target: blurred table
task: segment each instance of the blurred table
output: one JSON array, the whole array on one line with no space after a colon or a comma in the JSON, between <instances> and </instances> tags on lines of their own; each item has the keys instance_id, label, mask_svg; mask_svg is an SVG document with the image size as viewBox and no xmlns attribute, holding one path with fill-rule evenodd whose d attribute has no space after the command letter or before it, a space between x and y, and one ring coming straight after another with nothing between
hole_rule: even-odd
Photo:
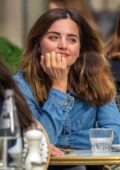
<instances>
[{"instance_id":1,"label":"blurred table","mask_svg":"<svg viewBox=\"0 0 120 170\"><path fill-rule=\"evenodd\" d=\"M90 151L92 150L66 150L68 149L64 150L65 154L64 157L51 157L50 160L49 164L52 165L111 165L120 164L120 152L114 152L114 151L110 153L105 154L101 153L103 154L94 154Z\"/></svg>"}]
</instances>

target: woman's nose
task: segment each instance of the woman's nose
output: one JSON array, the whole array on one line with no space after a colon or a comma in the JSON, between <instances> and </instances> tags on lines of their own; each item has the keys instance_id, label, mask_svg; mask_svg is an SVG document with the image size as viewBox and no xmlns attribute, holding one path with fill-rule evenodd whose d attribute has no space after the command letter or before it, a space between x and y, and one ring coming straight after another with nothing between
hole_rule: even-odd
<instances>
[{"instance_id":1,"label":"woman's nose","mask_svg":"<svg viewBox=\"0 0 120 170\"><path fill-rule=\"evenodd\" d=\"M67 49L67 43L65 39L60 39L59 43L58 44L58 48L63 49Z\"/></svg>"}]
</instances>

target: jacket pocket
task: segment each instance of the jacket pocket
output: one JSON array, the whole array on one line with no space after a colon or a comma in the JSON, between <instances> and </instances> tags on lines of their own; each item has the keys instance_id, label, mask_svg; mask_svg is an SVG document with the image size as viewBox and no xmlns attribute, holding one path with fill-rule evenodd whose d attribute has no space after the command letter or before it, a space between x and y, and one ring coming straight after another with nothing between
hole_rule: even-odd
<instances>
[{"instance_id":1,"label":"jacket pocket","mask_svg":"<svg viewBox=\"0 0 120 170\"><path fill-rule=\"evenodd\" d=\"M74 131L79 130L88 129L94 127L96 120L96 109L92 108L90 109L89 110L84 112L76 118L73 122L73 127L72 125L73 130L76 130Z\"/></svg>"}]
</instances>

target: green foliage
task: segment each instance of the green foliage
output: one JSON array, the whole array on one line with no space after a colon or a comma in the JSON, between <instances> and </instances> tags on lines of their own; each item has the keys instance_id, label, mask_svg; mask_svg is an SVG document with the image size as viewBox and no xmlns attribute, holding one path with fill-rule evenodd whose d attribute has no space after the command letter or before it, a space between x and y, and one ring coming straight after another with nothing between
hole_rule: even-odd
<instances>
[{"instance_id":1,"label":"green foliage","mask_svg":"<svg viewBox=\"0 0 120 170\"><path fill-rule=\"evenodd\" d=\"M23 50L12 43L6 39L2 37L0 37L0 55L3 56L3 57L11 71L13 72L15 71L17 67L20 62L20 59L23 52Z\"/></svg>"}]
</instances>

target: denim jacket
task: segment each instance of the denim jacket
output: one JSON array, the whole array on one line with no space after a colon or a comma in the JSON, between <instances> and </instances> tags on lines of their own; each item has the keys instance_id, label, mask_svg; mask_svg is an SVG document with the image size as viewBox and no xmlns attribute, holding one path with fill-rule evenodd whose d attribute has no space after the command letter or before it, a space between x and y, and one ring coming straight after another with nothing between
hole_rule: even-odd
<instances>
[{"instance_id":1,"label":"denim jacket","mask_svg":"<svg viewBox=\"0 0 120 170\"><path fill-rule=\"evenodd\" d=\"M47 132L51 143L56 145L59 146L72 148L79 149L90 149L89 130L90 128L94 128L96 124L101 128L113 128L114 130L114 138L113 143L118 143L118 135L120 132L120 114L116 105L115 101L113 101L107 104L100 106L89 106L87 102L84 100L75 98L72 94L67 94L55 89L51 88L48 97L47 101L43 104L44 103L36 103L34 96L30 87L25 80L22 72L18 72L14 77L14 78L18 84L19 87L25 97L30 109L31 109L33 117L39 121L43 125Z\"/></svg>"}]
</instances>

